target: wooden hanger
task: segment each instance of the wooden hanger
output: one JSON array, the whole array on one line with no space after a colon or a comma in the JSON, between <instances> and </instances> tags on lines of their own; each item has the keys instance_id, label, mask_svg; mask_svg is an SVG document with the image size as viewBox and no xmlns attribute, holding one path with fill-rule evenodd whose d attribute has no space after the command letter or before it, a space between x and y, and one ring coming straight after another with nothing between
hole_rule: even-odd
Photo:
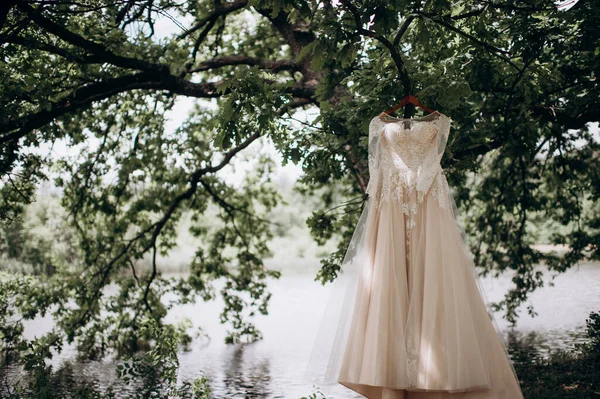
<instances>
[{"instance_id":1,"label":"wooden hanger","mask_svg":"<svg viewBox=\"0 0 600 399\"><path fill-rule=\"evenodd\" d=\"M398 109L410 103L411 104L415 105L424 110L432 114L436 113L439 114L439 112L433 110L423 105L415 96L411 95L408 95L402 99L401 102L392 108L382 113L388 114L392 113Z\"/></svg>"}]
</instances>

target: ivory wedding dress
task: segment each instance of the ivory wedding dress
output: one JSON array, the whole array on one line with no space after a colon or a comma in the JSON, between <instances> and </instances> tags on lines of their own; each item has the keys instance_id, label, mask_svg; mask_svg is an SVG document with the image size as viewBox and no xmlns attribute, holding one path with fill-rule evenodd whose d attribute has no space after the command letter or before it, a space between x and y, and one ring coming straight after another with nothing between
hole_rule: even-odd
<instances>
[{"instance_id":1,"label":"ivory wedding dress","mask_svg":"<svg viewBox=\"0 0 600 399\"><path fill-rule=\"evenodd\" d=\"M481 284L456 215L456 206L440 163L450 131L451 119L438 112L414 119L395 118L383 113L371 119L369 127L369 163L370 179L367 189L368 197L325 310L309 359L303 381L318 385L322 393L326 386L340 384L370 399L523 399L515 370Z\"/></svg>"}]
</instances>

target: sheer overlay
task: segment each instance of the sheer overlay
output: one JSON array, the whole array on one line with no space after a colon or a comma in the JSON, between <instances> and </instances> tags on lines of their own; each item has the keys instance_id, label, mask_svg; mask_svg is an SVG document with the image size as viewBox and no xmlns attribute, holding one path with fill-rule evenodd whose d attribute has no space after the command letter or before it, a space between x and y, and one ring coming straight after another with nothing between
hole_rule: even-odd
<instances>
[{"instance_id":1,"label":"sheer overlay","mask_svg":"<svg viewBox=\"0 0 600 399\"><path fill-rule=\"evenodd\" d=\"M421 118L405 119L382 114L372 119L369 126L369 163L370 179L367 189L368 197L344 258L341 271L334 282L309 358L303 381L318 386L324 394L333 385L341 384L371 399L440 398L467 399L518 399L523 397L515 370L466 243L464 231L458 222L456 205L440 163L445 150L452 120L443 114L435 113Z\"/></svg>"}]
</instances>

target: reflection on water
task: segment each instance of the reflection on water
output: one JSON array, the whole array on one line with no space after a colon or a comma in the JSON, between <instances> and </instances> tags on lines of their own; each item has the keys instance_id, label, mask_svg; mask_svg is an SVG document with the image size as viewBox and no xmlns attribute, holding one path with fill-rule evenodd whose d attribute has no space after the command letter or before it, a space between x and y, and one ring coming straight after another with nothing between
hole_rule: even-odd
<instances>
[{"instance_id":1,"label":"reflection on water","mask_svg":"<svg viewBox=\"0 0 600 399\"><path fill-rule=\"evenodd\" d=\"M201 327L211 336L195 340L188 349L180 353L179 381L190 381L204 374L208 377L215 398L299 398L313 392L312 387L300 383L330 287L323 287L313 281L314 274L301 275L282 274L282 278L271 282L272 300L268 316L259 315L255 320L265 339L251 344L225 345L226 326L219 324L220 301L183 305L172 310L168 316L170 322L189 316L195 327ZM600 311L600 297L595 293L600 292L600 265L585 264L556 277L554 287L545 286L531 296L530 302L523 307L517 328L509 331L507 322L497 313L496 318L499 326L505 333L511 355L516 362L528 362L533 359L547 357L552 349L570 347L574 344L584 342L585 320L591 311ZM67 347L51 361L55 371L45 381L48 397L90 397L93 392L115 391L115 397L139 394L143 387L139 385L127 385L118 379L115 372L116 360L110 357L101 361L76 361L72 347ZM0 376L0 396L7 397L12 386L27 385L29 377L15 364L5 367ZM511 284L509 274L498 279L484 278L482 283L490 301L499 301ZM52 321L44 317L27 326L26 334L30 337L50 329ZM355 398L361 397L341 386L332 392L336 397ZM528 315L525 307L532 303L538 314L535 318ZM547 271L545 282L551 279Z\"/></svg>"},{"instance_id":2,"label":"reflection on water","mask_svg":"<svg viewBox=\"0 0 600 399\"><path fill-rule=\"evenodd\" d=\"M272 395L271 388L271 382L270 363L268 358L254 358L245 356L247 345L237 345L231 349L230 355L226 361L227 366L223 373L223 392L225 397L269 397Z\"/></svg>"}]
</instances>

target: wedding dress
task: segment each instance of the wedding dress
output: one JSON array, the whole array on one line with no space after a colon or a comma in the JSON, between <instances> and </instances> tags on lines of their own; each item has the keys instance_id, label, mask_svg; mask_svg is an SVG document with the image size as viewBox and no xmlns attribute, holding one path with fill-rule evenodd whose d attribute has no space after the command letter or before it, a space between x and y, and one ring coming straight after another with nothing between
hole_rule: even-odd
<instances>
[{"instance_id":1,"label":"wedding dress","mask_svg":"<svg viewBox=\"0 0 600 399\"><path fill-rule=\"evenodd\" d=\"M368 197L328 301L309 358L303 380L318 386L323 393L327 386L340 384L370 399L523 399L515 370L481 284L456 215L457 209L440 162L446 146L452 119L443 114L433 113L420 118L396 118L383 113L371 119L369 127L369 164L370 178L367 189Z\"/></svg>"}]
</instances>

